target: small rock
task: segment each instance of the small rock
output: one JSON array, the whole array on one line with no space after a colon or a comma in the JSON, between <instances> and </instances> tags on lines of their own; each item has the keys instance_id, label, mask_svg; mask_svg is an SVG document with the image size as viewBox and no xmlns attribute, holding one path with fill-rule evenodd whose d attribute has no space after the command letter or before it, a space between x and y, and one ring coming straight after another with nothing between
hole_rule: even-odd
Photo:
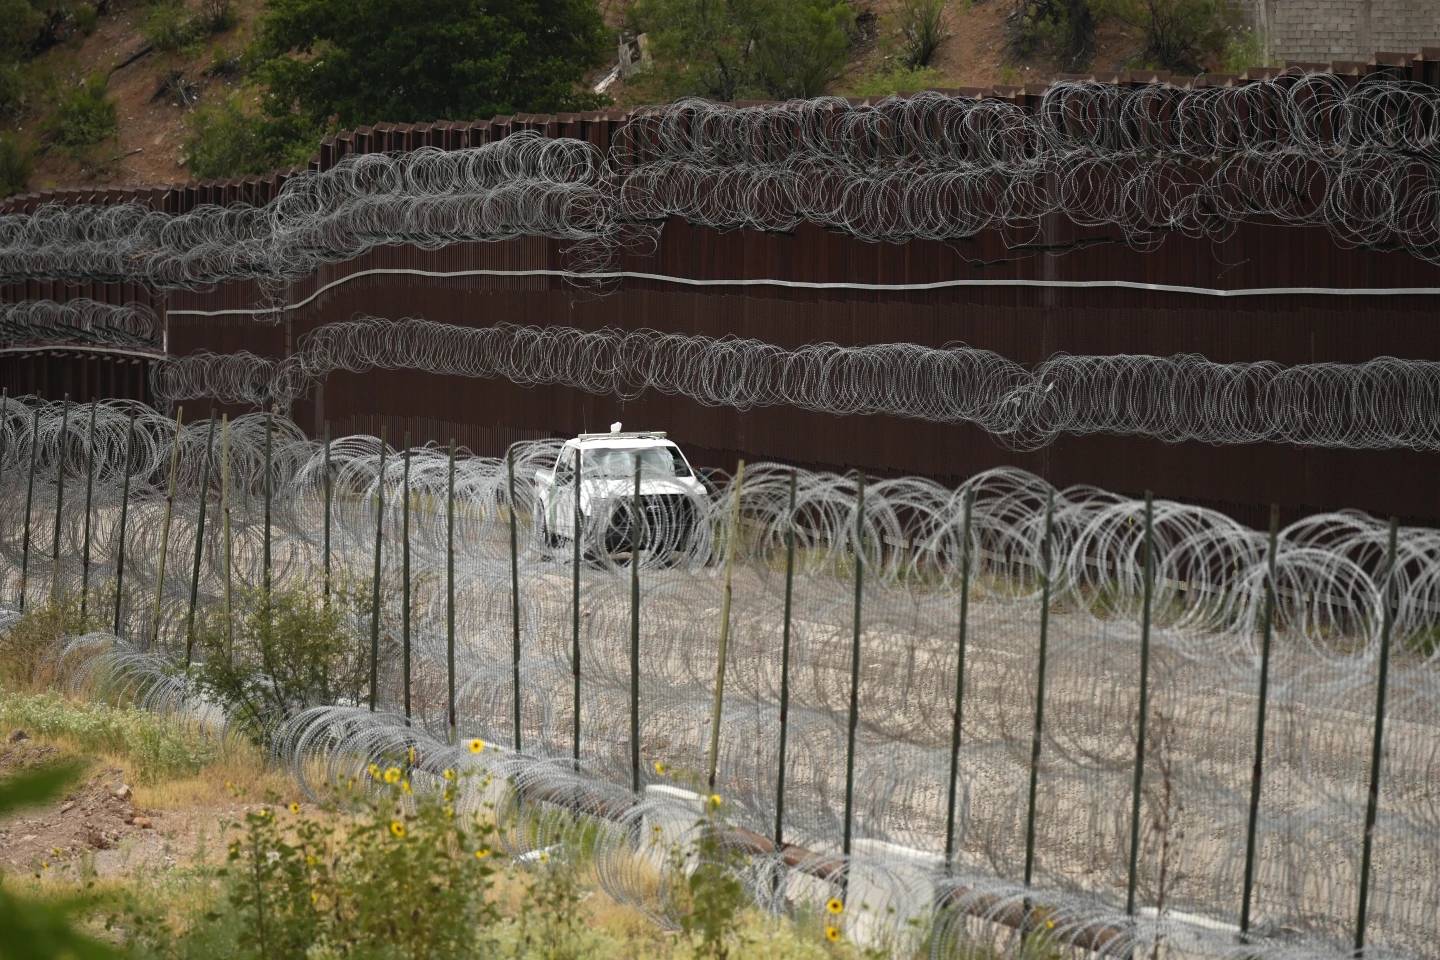
<instances>
[{"instance_id":1,"label":"small rock","mask_svg":"<svg viewBox=\"0 0 1440 960\"><path fill-rule=\"evenodd\" d=\"M130 799L132 792L131 788L126 784L122 783L112 790L112 795L114 798L122 801Z\"/></svg>"},{"instance_id":2,"label":"small rock","mask_svg":"<svg viewBox=\"0 0 1440 960\"><path fill-rule=\"evenodd\" d=\"M16 729L8 736L8 743L14 744L29 739L29 735L22 729Z\"/></svg>"},{"instance_id":3,"label":"small rock","mask_svg":"<svg viewBox=\"0 0 1440 960\"><path fill-rule=\"evenodd\" d=\"M153 823L150 818L142 815L137 815L131 818L131 823L135 826L142 829L153 829Z\"/></svg>"},{"instance_id":4,"label":"small rock","mask_svg":"<svg viewBox=\"0 0 1440 960\"><path fill-rule=\"evenodd\" d=\"M28 834L20 838L18 842L23 843L29 842L34 840L38 838L38 834Z\"/></svg>"},{"instance_id":5,"label":"small rock","mask_svg":"<svg viewBox=\"0 0 1440 960\"><path fill-rule=\"evenodd\" d=\"M77 805L76 801L69 801L62 805L59 811L62 814L67 813Z\"/></svg>"}]
</instances>

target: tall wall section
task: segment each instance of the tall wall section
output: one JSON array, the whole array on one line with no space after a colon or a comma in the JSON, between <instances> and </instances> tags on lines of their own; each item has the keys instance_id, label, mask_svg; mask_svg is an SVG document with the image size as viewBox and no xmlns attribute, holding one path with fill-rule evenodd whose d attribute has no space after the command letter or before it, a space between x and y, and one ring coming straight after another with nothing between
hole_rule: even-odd
<instances>
[{"instance_id":1,"label":"tall wall section","mask_svg":"<svg viewBox=\"0 0 1440 960\"><path fill-rule=\"evenodd\" d=\"M1311 61L1358 60L1369 57L1372 51L1407 51L1440 44L1440 5L1430 0L1244 0L1252 21L1263 34L1272 61Z\"/></svg>"}]
</instances>

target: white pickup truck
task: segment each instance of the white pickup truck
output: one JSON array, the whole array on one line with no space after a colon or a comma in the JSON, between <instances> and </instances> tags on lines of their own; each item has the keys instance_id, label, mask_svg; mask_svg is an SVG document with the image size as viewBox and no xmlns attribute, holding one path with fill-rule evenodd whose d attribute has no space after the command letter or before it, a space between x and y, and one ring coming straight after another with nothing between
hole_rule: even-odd
<instances>
[{"instance_id":1,"label":"white pickup truck","mask_svg":"<svg viewBox=\"0 0 1440 960\"><path fill-rule=\"evenodd\" d=\"M655 555L696 554L709 535L705 518L710 500L709 490L678 448L663 432L621 432L617 423L608 434L582 434L564 444L553 468L536 471L537 514L535 528L542 543L552 547L575 539L577 489L581 547L590 555L632 554L638 549ZM635 480L637 464L640 471L640 519L638 537L634 520Z\"/></svg>"}]
</instances>

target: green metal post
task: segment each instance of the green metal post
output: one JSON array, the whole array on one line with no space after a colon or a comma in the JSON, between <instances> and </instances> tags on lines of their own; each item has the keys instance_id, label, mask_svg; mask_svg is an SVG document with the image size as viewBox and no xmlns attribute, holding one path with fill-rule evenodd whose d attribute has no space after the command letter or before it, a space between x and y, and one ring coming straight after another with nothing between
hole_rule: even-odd
<instances>
[{"instance_id":1,"label":"green metal post","mask_svg":"<svg viewBox=\"0 0 1440 960\"><path fill-rule=\"evenodd\" d=\"M945 860L947 871L951 869L955 853L955 822L958 782L958 762L961 743L968 623L968 607L972 570L971 527L975 488L971 487L966 492L963 504L961 570L957 664L948 785Z\"/></svg>"},{"instance_id":2,"label":"green metal post","mask_svg":"<svg viewBox=\"0 0 1440 960\"><path fill-rule=\"evenodd\" d=\"M52 586L50 598L52 604L62 599L61 588L61 569L60 546L65 483L65 470L68 448L68 394L65 394L62 403L62 425L57 444L57 495L53 528L52 563Z\"/></svg>"},{"instance_id":3,"label":"green metal post","mask_svg":"<svg viewBox=\"0 0 1440 960\"><path fill-rule=\"evenodd\" d=\"M88 597L91 549L94 469L95 451L95 426L97 402L93 397L90 403L90 413L87 434L86 469L86 490L82 548L81 621L84 629L88 629ZM3 451L0 451L0 459L3 459Z\"/></svg>"},{"instance_id":4,"label":"green metal post","mask_svg":"<svg viewBox=\"0 0 1440 960\"><path fill-rule=\"evenodd\" d=\"M447 573L447 726L449 742L453 744L457 738L455 663L455 583L454 560L454 502L455 480L455 442L452 436L449 446L449 459L447 489L447 547L446 551Z\"/></svg>"},{"instance_id":5,"label":"green metal post","mask_svg":"<svg viewBox=\"0 0 1440 960\"><path fill-rule=\"evenodd\" d=\"M738 462L737 470L733 484L733 494L723 582L720 621L720 632L717 654L716 679L713 698L711 731L708 760L708 789L713 793L717 781L719 742L722 719L733 591L733 569L737 544L740 537L740 510L745 464L743 459Z\"/></svg>"},{"instance_id":6,"label":"green metal post","mask_svg":"<svg viewBox=\"0 0 1440 960\"><path fill-rule=\"evenodd\" d=\"M411 676L411 559L410 532L411 491L410 482L411 450L410 435L407 430L403 439L404 445L402 527L402 643L403 650L402 677L405 716L408 722L412 715Z\"/></svg>"},{"instance_id":7,"label":"green metal post","mask_svg":"<svg viewBox=\"0 0 1440 960\"><path fill-rule=\"evenodd\" d=\"M1028 888L1032 883L1035 855L1037 787L1042 737L1048 643L1049 612L1052 588L1051 547L1054 507L1054 493L1052 489L1048 497L1041 547L1042 606L1041 611L1034 728L1032 736L1027 814L1024 884Z\"/></svg>"},{"instance_id":8,"label":"green metal post","mask_svg":"<svg viewBox=\"0 0 1440 960\"><path fill-rule=\"evenodd\" d=\"M124 572L126 553L126 534L128 515L130 478L132 466L135 420L137 416L132 409L128 419L127 436L122 481L121 512L119 521L113 632L116 636L120 635L122 613Z\"/></svg>"},{"instance_id":9,"label":"green metal post","mask_svg":"<svg viewBox=\"0 0 1440 960\"><path fill-rule=\"evenodd\" d=\"M383 426L379 435L379 463L376 481L376 518L372 589L372 610L370 636L369 703L370 712L376 711L378 692L378 670L379 632L381 612L381 585L384 509L385 472L387 448Z\"/></svg>"},{"instance_id":10,"label":"green metal post","mask_svg":"<svg viewBox=\"0 0 1440 960\"><path fill-rule=\"evenodd\" d=\"M1250 930L1258 816L1262 786L1266 722L1276 588L1276 571L1278 551L1279 507L1272 504L1270 514L1265 594L1262 618L1262 643L1255 738L1247 828L1246 854L1244 872L1240 926L1240 936L1243 943Z\"/></svg>"},{"instance_id":11,"label":"green metal post","mask_svg":"<svg viewBox=\"0 0 1440 960\"><path fill-rule=\"evenodd\" d=\"M792 469L789 477L785 543L786 551L784 602L782 628L781 677L779 712L780 737L779 742L774 840L777 852L783 848L784 799L786 775L792 610L794 576L797 473Z\"/></svg>"},{"instance_id":12,"label":"green metal post","mask_svg":"<svg viewBox=\"0 0 1440 960\"><path fill-rule=\"evenodd\" d=\"M855 572L852 626L850 689L847 732L845 797L842 848L842 853L846 861L846 876L848 881L848 861L852 851L855 753L858 724L858 690L860 671L864 562L864 514L865 476L857 473L856 477L857 487L856 516L854 535Z\"/></svg>"},{"instance_id":13,"label":"green metal post","mask_svg":"<svg viewBox=\"0 0 1440 960\"><path fill-rule=\"evenodd\" d=\"M581 499L582 453L577 445L575 452L576 461L573 482L572 511L573 516L572 533L572 664L573 686L573 754L574 768L578 771L581 748L581 657L580 634L580 567L582 518Z\"/></svg>"},{"instance_id":14,"label":"green metal post","mask_svg":"<svg viewBox=\"0 0 1440 960\"><path fill-rule=\"evenodd\" d=\"M264 607L269 617L272 589L272 485L272 445L273 417L271 412L267 410L265 414L263 499L263 597Z\"/></svg>"},{"instance_id":15,"label":"green metal post","mask_svg":"<svg viewBox=\"0 0 1440 960\"><path fill-rule=\"evenodd\" d=\"M165 581L168 543L173 516L173 509L177 478L179 449L183 427L183 407L177 407L175 426L175 436L172 445L171 461L158 559L157 577L153 619L150 639L152 646L158 646L163 595Z\"/></svg>"},{"instance_id":16,"label":"green metal post","mask_svg":"<svg viewBox=\"0 0 1440 960\"><path fill-rule=\"evenodd\" d=\"M331 446L330 427L327 422L324 429L323 522L323 591L324 605L328 610L331 600L332 582L331 545L333 486L331 470Z\"/></svg>"},{"instance_id":17,"label":"green metal post","mask_svg":"<svg viewBox=\"0 0 1440 960\"><path fill-rule=\"evenodd\" d=\"M630 642L630 730L632 775L631 779L632 791L638 793L640 789L640 740L639 717L640 605L639 573L640 561L640 539L644 532L641 494L641 461L637 455L629 534L631 551Z\"/></svg>"},{"instance_id":18,"label":"green metal post","mask_svg":"<svg viewBox=\"0 0 1440 960\"><path fill-rule=\"evenodd\" d=\"M230 493L230 429L227 415L222 416L221 463L222 533L224 564L224 599L227 636L226 653L227 662L233 659L233 642L234 632L232 576L233 560L233 546L231 534L232 509Z\"/></svg>"},{"instance_id":19,"label":"green metal post","mask_svg":"<svg viewBox=\"0 0 1440 960\"><path fill-rule=\"evenodd\" d=\"M522 694L520 673L521 651L520 606L518 566L517 504L515 486L514 459L514 445L507 449L507 466L511 592L513 736L514 749L518 755L522 749L521 717L522 713Z\"/></svg>"},{"instance_id":20,"label":"green metal post","mask_svg":"<svg viewBox=\"0 0 1440 960\"><path fill-rule=\"evenodd\" d=\"M187 670L193 661L194 627L198 593L198 584L203 553L206 513L212 468L212 455L215 427L215 409L211 408L207 431L205 457L202 474L202 481L198 493L199 502L190 592L186 624L186 648L185 663Z\"/></svg>"},{"instance_id":21,"label":"green metal post","mask_svg":"<svg viewBox=\"0 0 1440 960\"><path fill-rule=\"evenodd\" d=\"M1354 951L1356 958L1363 957L1367 924L1374 835L1378 811L1379 791L1382 768L1384 733L1390 652L1393 629L1393 589L1398 559L1398 521L1392 517L1389 524L1386 572L1382 582L1382 622L1373 741L1363 845Z\"/></svg>"},{"instance_id":22,"label":"green metal post","mask_svg":"<svg viewBox=\"0 0 1440 960\"><path fill-rule=\"evenodd\" d=\"M38 429L39 417L39 398L33 412L31 438L31 450L22 543L22 561L19 608L22 613L25 609L28 581L28 563L30 552L33 496L39 441Z\"/></svg>"},{"instance_id":23,"label":"green metal post","mask_svg":"<svg viewBox=\"0 0 1440 960\"><path fill-rule=\"evenodd\" d=\"M1139 689L1138 693L1137 732L1132 788L1131 821L1126 910L1128 916L1134 918L1137 881L1141 795L1144 770L1149 704L1148 684L1149 679L1155 551L1153 523L1153 495L1147 490L1145 497L1144 520L1142 609Z\"/></svg>"}]
</instances>

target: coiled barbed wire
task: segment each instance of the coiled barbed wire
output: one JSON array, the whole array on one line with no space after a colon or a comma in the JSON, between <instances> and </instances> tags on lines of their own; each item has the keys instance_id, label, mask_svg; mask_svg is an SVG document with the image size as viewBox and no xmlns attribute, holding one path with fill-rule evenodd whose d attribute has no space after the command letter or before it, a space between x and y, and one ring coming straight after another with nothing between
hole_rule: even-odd
<instances>
[{"instance_id":1,"label":"coiled barbed wire","mask_svg":"<svg viewBox=\"0 0 1440 960\"><path fill-rule=\"evenodd\" d=\"M196 289L234 279L294 280L377 247L404 244L430 249L459 242L535 235L567 241L576 271L604 269L623 244L655 240L667 216L710 227L788 230L807 221L873 241L962 238L995 228L1013 246L1028 244L1058 214L1079 227L1114 228L1134 250L1153 250L1169 233L1224 239L1242 222L1324 226L1339 245L1391 248L1440 264L1440 93L1426 85L1372 77L1350 86L1339 76L1292 71L1233 87L1185 89L1160 85L1132 88L1076 80L1052 84L1034 112L1008 101L928 93L859 105L828 98L737 108L692 99L640 112L618 129L607 153L584 141L522 131L480 147L347 156L329 170L295 175L266 206L202 207L174 216L139 205L46 205L31 214L0 215L0 279L139 280L163 288Z\"/></svg>"},{"instance_id":2,"label":"coiled barbed wire","mask_svg":"<svg viewBox=\"0 0 1440 960\"><path fill-rule=\"evenodd\" d=\"M448 738L446 701L449 454L432 446L396 452L370 436L337 438L327 451L283 418L269 419L270 473L265 473L266 417L246 414L219 430L128 404L98 404L92 462L88 405L5 398L0 418L0 599L17 601L31 460L35 463L27 603L78 590L86 511L78 490L93 463L90 588L113 586L122 484L129 484L124 634L129 642L75 641L67 655L157 708L200 708L175 664L183 648L201 485L210 507L197 589L203 610L221 605L228 549L239 596L262 584L263 491L271 489L274 582L318 590L329 489L333 599L364 650L374 553L378 491L384 490L379 710L318 702L274 730L277 751L300 779L362 774L368 761L416 747L425 771L476 763L495 775L512 852L552 843L594 848L604 889L664 921L677 916L666 885L682 881L651 836L684 842L697 816L682 788L706 768L725 553L736 551L717 783L747 886L760 904L823 903L843 867L854 896L853 935L902 949L933 928L933 956L968 955L977 936L1052 921L1056 948L1075 955L1149 949L1158 940L1206 954L1279 958L1344 955L1350 946L1381 648L1392 649L1369 928L1376 956L1435 956L1440 822L1431 787L1440 775L1440 531L1401 527L1392 565L1383 523L1353 511L1305 517L1278 532L1272 581L1267 537L1213 510L1156 501L1147 589L1145 504L1088 487L1059 490L1020 470L988 470L955 489L914 477L867 483L861 512L856 478L760 463L682 511L642 510L640 555L597 548L604 530L630 526L628 476L584 475L586 512L580 568L541 489L559 442L515 445L513 497L506 460L459 454L454 467L455 658L459 737L482 737L494 747L477 760ZM1232 931L1242 873L1267 587L1274 589L1265 790L1257 818L1256 927L1244 945ZM1125 887L1142 621L1149 592L1152 625L1137 921L1113 906ZM1048 643L1034 885L1019 884L1043 607ZM853 855L840 856L857 553L863 561ZM968 598L955 863L942 863L962 594ZM401 509L408 466L413 718L401 716ZM515 706L509 524L518 525L521 753L510 752ZM782 688L789 696L783 854L765 847L774 827ZM640 560L639 698L630 698L631 563ZM157 592L171 454L178 448L167 575ZM631 793L630 710L640 726L641 792ZM58 572L50 563L59 474L65 477ZM572 759L575 664L581 664L579 763ZM222 473L233 519L228 541L216 526ZM779 648L787 591L792 605L788 674ZM784 574L789 538L795 541L792 590ZM738 489L740 527L729 520Z\"/></svg>"},{"instance_id":3,"label":"coiled barbed wire","mask_svg":"<svg viewBox=\"0 0 1440 960\"><path fill-rule=\"evenodd\" d=\"M440 375L501 379L520 386L567 385L593 394L633 399L651 391L738 410L782 406L843 416L883 414L934 422L975 424L1013 449L1039 449L1062 435L1115 434L1220 444L1274 442L1331 448L1440 450L1440 362L1383 357L1358 364L1217 363L1195 354L1086 356L1058 353L1030 369L991 351L959 345L934 348L906 342L851 346L819 342L792 349L759 340L609 328L593 331L557 325L469 327L426 320L364 318L322 325L302 338L296 355L282 360L239 354L202 353L169 359L152 367L152 391L163 403L202 397L261 406L291 403L336 370L408 369Z\"/></svg>"},{"instance_id":4,"label":"coiled barbed wire","mask_svg":"<svg viewBox=\"0 0 1440 960\"><path fill-rule=\"evenodd\" d=\"M0 346L20 346L34 344L80 344L125 347L155 348L159 346L159 322L153 310L147 306L133 302L121 305L108 304L85 298L62 301L30 300L0 305Z\"/></svg>"}]
</instances>

